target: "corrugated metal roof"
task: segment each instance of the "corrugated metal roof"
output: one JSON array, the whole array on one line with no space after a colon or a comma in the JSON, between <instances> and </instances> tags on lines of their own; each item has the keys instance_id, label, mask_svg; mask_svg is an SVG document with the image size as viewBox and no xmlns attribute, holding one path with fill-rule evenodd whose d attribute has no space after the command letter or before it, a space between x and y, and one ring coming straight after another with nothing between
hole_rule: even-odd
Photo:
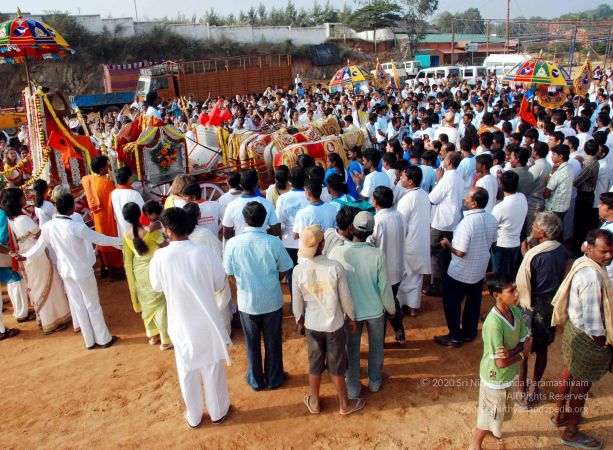
<instances>
[{"instance_id":1,"label":"corrugated metal roof","mask_svg":"<svg viewBox=\"0 0 613 450\"><path fill-rule=\"evenodd\" d=\"M488 40L487 35L477 34L463 34L455 33L454 40L456 43L462 41L477 43L486 43ZM440 34L426 34L421 42L424 43L448 43L452 42L452 33L442 33ZM489 39L490 43L504 43L505 39L495 36L490 36Z\"/></svg>"}]
</instances>

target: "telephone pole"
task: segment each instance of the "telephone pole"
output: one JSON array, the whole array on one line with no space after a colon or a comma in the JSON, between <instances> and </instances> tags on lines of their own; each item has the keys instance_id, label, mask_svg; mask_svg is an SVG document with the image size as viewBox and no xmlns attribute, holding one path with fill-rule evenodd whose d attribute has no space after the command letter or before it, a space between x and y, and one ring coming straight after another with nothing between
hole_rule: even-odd
<instances>
[{"instance_id":1,"label":"telephone pole","mask_svg":"<svg viewBox=\"0 0 613 450\"><path fill-rule=\"evenodd\" d=\"M507 53L508 52L509 44L510 22L510 0L507 0L506 21L506 42L505 53Z\"/></svg>"},{"instance_id":2,"label":"telephone pole","mask_svg":"<svg viewBox=\"0 0 613 450\"><path fill-rule=\"evenodd\" d=\"M452 18L451 31L451 62L452 66L454 64L455 48L455 18ZM444 60L443 63L444 65Z\"/></svg>"}]
</instances>

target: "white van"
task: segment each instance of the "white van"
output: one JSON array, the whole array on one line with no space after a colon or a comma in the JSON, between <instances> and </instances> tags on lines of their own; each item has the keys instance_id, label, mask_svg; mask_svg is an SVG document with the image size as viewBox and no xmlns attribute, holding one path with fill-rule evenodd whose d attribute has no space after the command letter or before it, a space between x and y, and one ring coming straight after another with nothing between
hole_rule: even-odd
<instances>
[{"instance_id":1,"label":"white van","mask_svg":"<svg viewBox=\"0 0 613 450\"><path fill-rule=\"evenodd\" d=\"M467 81L468 85L472 87L476 85L477 80L485 81L486 77L486 73L487 73L485 68L481 66L460 66L460 75L463 80Z\"/></svg>"},{"instance_id":2,"label":"white van","mask_svg":"<svg viewBox=\"0 0 613 450\"><path fill-rule=\"evenodd\" d=\"M390 79L393 79L394 75L393 66L395 66L398 77L402 80L406 79L406 75L404 63L387 62L389 63L382 63L381 66L386 73L390 76Z\"/></svg>"},{"instance_id":3,"label":"white van","mask_svg":"<svg viewBox=\"0 0 613 450\"><path fill-rule=\"evenodd\" d=\"M511 70L516 65L531 58L530 55L512 54L492 54L485 58L483 66L488 74L493 71L499 79L507 72Z\"/></svg>"},{"instance_id":4,"label":"white van","mask_svg":"<svg viewBox=\"0 0 613 450\"><path fill-rule=\"evenodd\" d=\"M423 69L422 63L420 61L412 60L410 61L404 61L403 63L406 75L407 78L415 78L419 71Z\"/></svg>"},{"instance_id":5,"label":"white van","mask_svg":"<svg viewBox=\"0 0 613 450\"><path fill-rule=\"evenodd\" d=\"M418 73L416 77L416 81L426 83L432 85L439 75L446 79L449 75L453 75L460 76L460 68L457 66L440 66L438 67L434 67L423 69Z\"/></svg>"}]
</instances>

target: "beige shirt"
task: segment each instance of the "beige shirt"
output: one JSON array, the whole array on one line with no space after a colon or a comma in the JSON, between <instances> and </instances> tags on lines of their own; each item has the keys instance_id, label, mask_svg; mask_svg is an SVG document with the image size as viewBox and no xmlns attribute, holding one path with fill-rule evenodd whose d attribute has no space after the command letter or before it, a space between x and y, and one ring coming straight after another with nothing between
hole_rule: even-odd
<instances>
[{"instance_id":1,"label":"beige shirt","mask_svg":"<svg viewBox=\"0 0 613 450\"><path fill-rule=\"evenodd\" d=\"M307 329L322 332L335 332L344 325L344 314L354 321L355 311L348 285L345 271L342 265L336 261L330 260L325 256L321 255L313 258L304 258L302 262L295 267L293 273L293 312L297 321L304 315L304 324Z\"/></svg>"}]
</instances>

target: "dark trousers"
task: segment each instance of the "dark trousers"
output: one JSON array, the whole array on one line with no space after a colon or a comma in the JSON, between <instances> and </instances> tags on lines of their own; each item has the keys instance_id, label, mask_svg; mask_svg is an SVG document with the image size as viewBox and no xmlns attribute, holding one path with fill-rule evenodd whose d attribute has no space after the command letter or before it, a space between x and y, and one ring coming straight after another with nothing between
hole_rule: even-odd
<instances>
[{"instance_id":1,"label":"dark trousers","mask_svg":"<svg viewBox=\"0 0 613 450\"><path fill-rule=\"evenodd\" d=\"M293 263L292 268L287 271L286 274L287 285L288 285L290 296L289 313L292 314L292 309L293 291L292 287L293 273L293 269L296 265L298 260L298 249L292 248L286 248L286 252L287 251Z\"/></svg>"},{"instance_id":2,"label":"dark trousers","mask_svg":"<svg viewBox=\"0 0 613 450\"><path fill-rule=\"evenodd\" d=\"M443 292L443 303L445 316L451 339L459 341L476 338L477 334L480 313L483 279L473 284L463 283L447 275L446 276ZM462 302L465 297L466 299L463 312L462 311Z\"/></svg>"},{"instance_id":3,"label":"dark trousers","mask_svg":"<svg viewBox=\"0 0 613 450\"><path fill-rule=\"evenodd\" d=\"M515 277L517 270L517 264L520 253L520 247L507 248L496 246L491 252L491 256L492 272L497 273L505 273L514 277Z\"/></svg>"},{"instance_id":4,"label":"dark trousers","mask_svg":"<svg viewBox=\"0 0 613 450\"><path fill-rule=\"evenodd\" d=\"M574 226L573 247L576 252L580 251L581 246L585 239L588 231L597 227L593 212L594 192L582 192L578 191L575 205Z\"/></svg>"},{"instance_id":5,"label":"dark trousers","mask_svg":"<svg viewBox=\"0 0 613 450\"><path fill-rule=\"evenodd\" d=\"M451 257L450 255L450 251L442 248L439 241L446 237L451 242L453 235L453 233L449 231L442 231L431 227L431 262L432 272L430 285L438 289L442 289L443 281L449 265Z\"/></svg>"},{"instance_id":6,"label":"dark trousers","mask_svg":"<svg viewBox=\"0 0 613 450\"><path fill-rule=\"evenodd\" d=\"M394 330L396 338L399 340L405 340L405 331L403 323L403 316L402 309L397 298L398 288L399 290L400 283L396 283L398 284L392 285L392 289L395 303L396 313L393 318L386 314L388 320L390 324ZM387 321L386 324L387 327Z\"/></svg>"},{"instance_id":7,"label":"dark trousers","mask_svg":"<svg viewBox=\"0 0 613 450\"><path fill-rule=\"evenodd\" d=\"M247 382L254 390L260 390L267 387L274 388L279 387L286 379L283 371L282 348L282 307L276 311L264 314L253 315L240 311L240 318L245 337L248 360L248 367L246 377ZM261 340L262 334L264 338L264 347L265 351L264 362L262 366Z\"/></svg>"}]
</instances>

